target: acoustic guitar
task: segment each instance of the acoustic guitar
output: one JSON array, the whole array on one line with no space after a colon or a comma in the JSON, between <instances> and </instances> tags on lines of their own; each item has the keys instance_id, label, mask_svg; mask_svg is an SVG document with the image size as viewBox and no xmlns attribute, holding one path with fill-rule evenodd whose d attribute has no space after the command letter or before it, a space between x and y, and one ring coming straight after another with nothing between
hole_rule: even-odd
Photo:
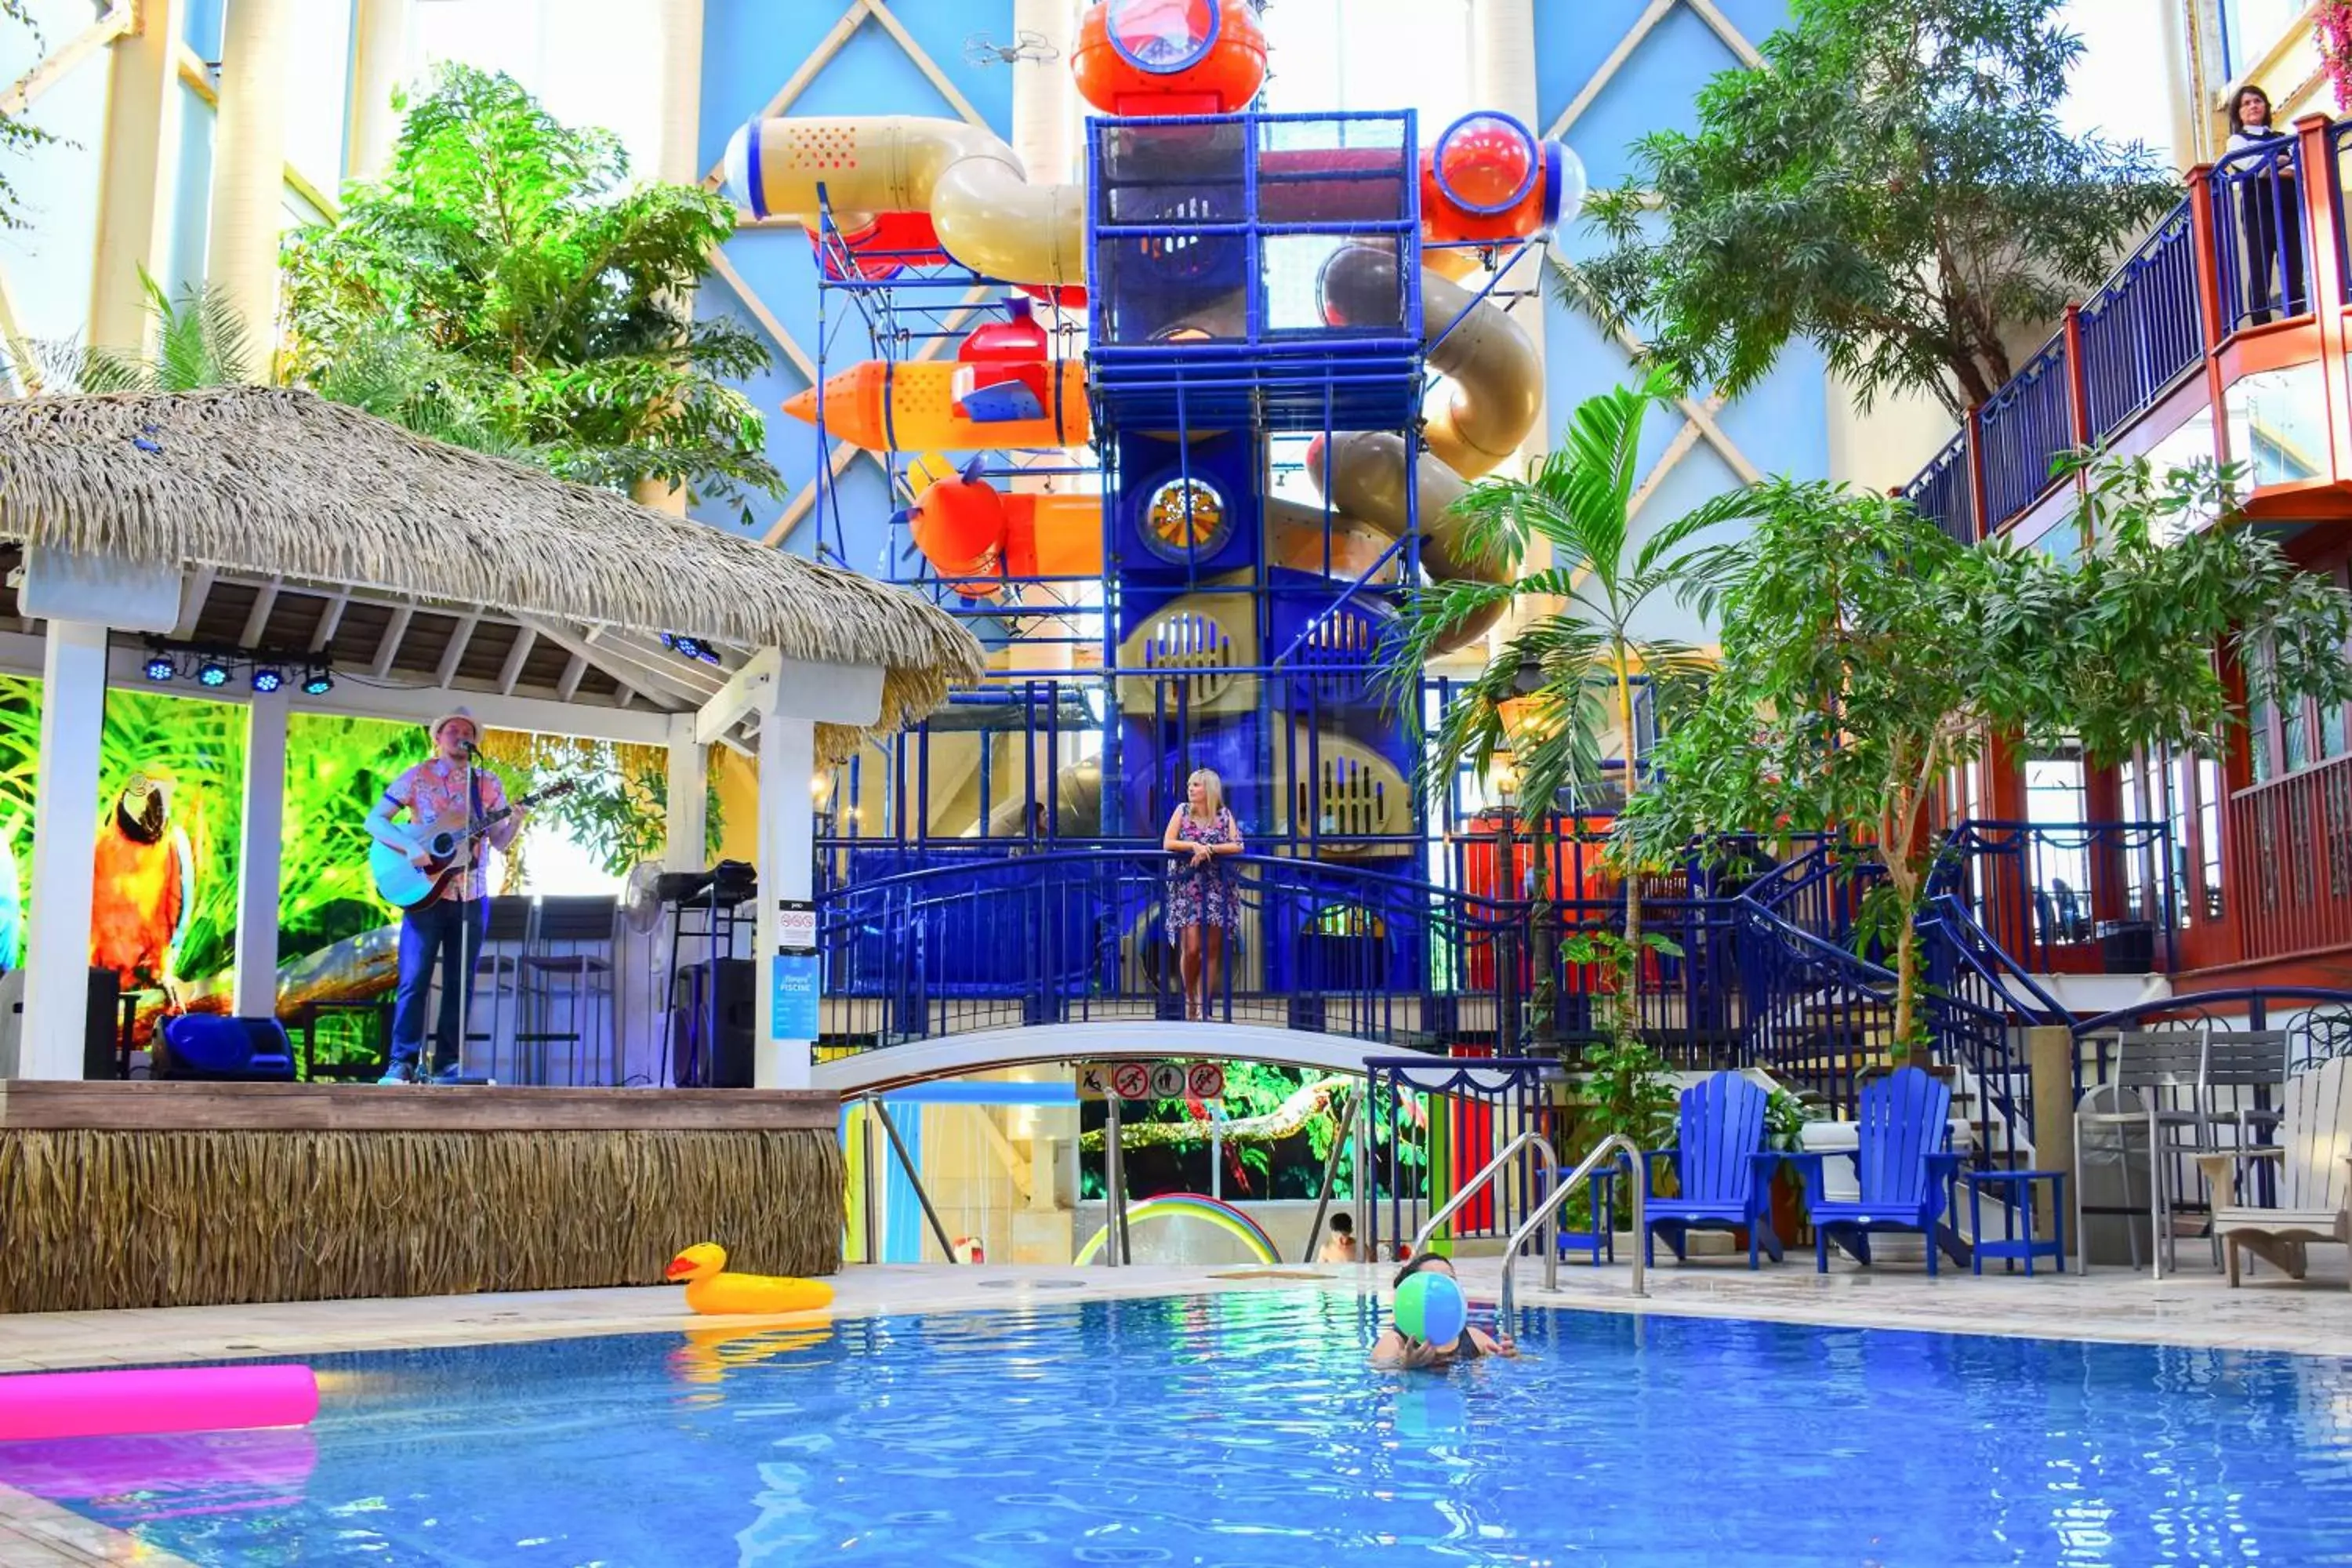
<instances>
[{"instance_id":1,"label":"acoustic guitar","mask_svg":"<svg viewBox=\"0 0 2352 1568\"><path fill-rule=\"evenodd\" d=\"M405 911L439 898L450 882L468 869L472 843L520 811L573 792L579 785L569 779L527 795L509 805L487 813L470 826L440 824L394 825L404 846L398 848L379 839L372 844L368 861L376 891L384 901ZM413 865L410 855L421 850L427 858L426 866Z\"/></svg>"}]
</instances>

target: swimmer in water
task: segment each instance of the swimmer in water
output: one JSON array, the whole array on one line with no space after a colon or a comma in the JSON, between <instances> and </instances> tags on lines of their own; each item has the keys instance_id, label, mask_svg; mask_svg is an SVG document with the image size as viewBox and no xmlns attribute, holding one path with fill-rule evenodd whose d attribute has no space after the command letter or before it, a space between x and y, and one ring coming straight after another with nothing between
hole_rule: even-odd
<instances>
[{"instance_id":1,"label":"swimmer in water","mask_svg":"<svg viewBox=\"0 0 2352 1568\"><path fill-rule=\"evenodd\" d=\"M1492 1335L1466 1323L1458 1338L1443 1346L1406 1339L1391 1326L1384 1328L1370 1351L1371 1364L1381 1368L1412 1369L1449 1366L1489 1356L1516 1357L1518 1353L1513 1341L1507 1334ZM1393 1289L1418 1272L1435 1269L1450 1279L1456 1277L1449 1260L1433 1253L1423 1253L1400 1268L1392 1282Z\"/></svg>"}]
</instances>

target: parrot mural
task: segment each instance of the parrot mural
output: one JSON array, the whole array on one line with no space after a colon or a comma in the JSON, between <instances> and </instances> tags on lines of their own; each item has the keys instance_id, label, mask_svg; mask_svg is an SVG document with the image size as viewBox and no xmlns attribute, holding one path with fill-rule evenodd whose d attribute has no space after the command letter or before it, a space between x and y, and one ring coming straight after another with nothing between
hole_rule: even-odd
<instances>
[{"instance_id":1,"label":"parrot mural","mask_svg":"<svg viewBox=\"0 0 2352 1568\"><path fill-rule=\"evenodd\" d=\"M184 936L193 902L193 856L186 830L172 820L168 784L142 773L132 774L100 828L96 854L91 929L91 966L115 972L126 992L166 984L171 977L173 954Z\"/></svg>"}]
</instances>

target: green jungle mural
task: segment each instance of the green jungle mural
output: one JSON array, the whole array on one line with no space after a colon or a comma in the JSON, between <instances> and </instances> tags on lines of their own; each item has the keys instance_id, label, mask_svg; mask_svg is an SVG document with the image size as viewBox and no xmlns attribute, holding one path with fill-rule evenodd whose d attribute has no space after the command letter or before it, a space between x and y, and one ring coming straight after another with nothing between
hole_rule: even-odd
<instances>
[{"instance_id":1,"label":"green jungle mural","mask_svg":"<svg viewBox=\"0 0 2352 1568\"><path fill-rule=\"evenodd\" d=\"M116 972L125 992L142 996L132 1037L143 1045L167 1010L226 1010L229 1004L235 942L246 744L244 706L119 687L109 691L104 720L91 963ZM297 712L290 717L279 910L279 1015L294 1024L309 1003L364 1001L388 994L396 971L396 911L375 897L367 868L366 816L389 783L427 752L422 727L405 722ZM616 873L661 851L664 773L658 751L489 731L485 760L513 795L562 774L586 785L551 819ZM37 679L0 675L0 971L22 963L29 900L41 691ZM320 1068L376 1061L383 1047L370 1014L328 1013L315 1043ZM504 891L520 887L520 854L507 862ZM715 797L708 816L714 846L720 827Z\"/></svg>"}]
</instances>

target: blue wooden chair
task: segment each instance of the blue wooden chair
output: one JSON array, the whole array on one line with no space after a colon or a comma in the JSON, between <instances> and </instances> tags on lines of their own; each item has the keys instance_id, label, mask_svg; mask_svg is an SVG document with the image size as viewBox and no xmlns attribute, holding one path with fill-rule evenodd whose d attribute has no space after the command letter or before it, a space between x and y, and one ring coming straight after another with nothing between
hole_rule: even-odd
<instances>
[{"instance_id":1,"label":"blue wooden chair","mask_svg":"<svg viewBox=\"0 0 2352 1568\"><path fill-rule=\"evenodd\" d=\"M1781 1156L1765 1147L1767 1091L1738 1073L1725 1070L1685 1090L1680 1100L1676 1149L1643 1152L1642 1176L1654 1187L1657 1163L1673 1160L1680 1194L1647 1199L1644 1265L1654 1267L1654 1239L1662 1235L1678 1260L1685 1260L1686 1234L1695 1229L1747 1230L1749 1268L1757 1268L1759 1244L1778 1263L1784 1254L1769 1218L1770 1175Z\"/></svg>"},{"instance_id":2,"label":"blue wooden chair","mask_svg":"<svg viewBox=\"0 0 2352 1568\"><path fill-rule=\"evenodd\" d=\"M1963 1156L1948 1151L1950 1089L1944 1082L1915 1068L1905 1068L1870 1085L1859 1098L1857 1149L1847 1153L1855 1163L1860 1191L1855 1200L1831 1200L1825 1195L1821 1152L1788 1156L1804 1172L1811 1218L1816 1233L1817 1270L1826 1272L1832 1238L1865 1266L1871 1262L1867 1233L1875 1230L1916 1231L1927 1237L1927 1273L1937 1275L1938 1248L1950 1251L1956 1262L1968 1262L1967 1247L1941 1217Z\"/></svg>"}]
</instances>

